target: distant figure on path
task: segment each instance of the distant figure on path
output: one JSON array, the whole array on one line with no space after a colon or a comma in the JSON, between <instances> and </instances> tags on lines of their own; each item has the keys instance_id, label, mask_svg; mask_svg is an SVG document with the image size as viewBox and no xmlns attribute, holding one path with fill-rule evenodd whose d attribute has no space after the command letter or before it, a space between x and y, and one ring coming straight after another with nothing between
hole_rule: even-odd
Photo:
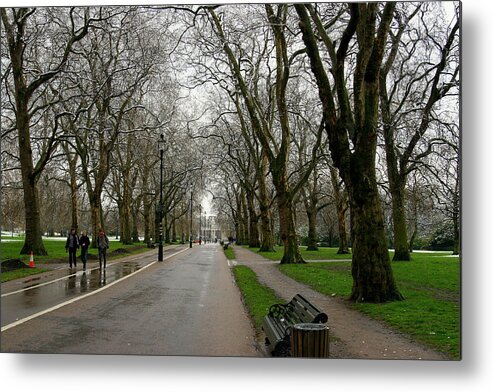
<instances>
[{"instance_id":1,"label":"distant figure on path","mask_svg":"<svg viewBox=\"0 0 493 392\"><path fill-rule=\"evenodd\" d=\"M74 227L70 231L69 235L68 235L65 247L66 251L68 251L69 255L69 265L71 269L72 267L72 263L76 269L76 253L79 246L79 238L76 232Z\"/></svg>"},{"instance_id":2,"label":"distant figure on path","mask_svg":"<svg viewBox=\"0 0 493 392\"><path fill-rule=\"evenodd\" d=\"M81 259L83 263L83 270L85 270L86 266L88 251L90 244L90 240L88 236L86 231L83 231L79 241L81 248Z\"/></svg>"},{"instance_id":3,"label":"distant figure on path","mask_svg":"<svg viewBox=\"0 0 493 392\"><path fill-rule=\"evenodd\" d=\"M105 233L101 228L96 238L96 247L98 248L99 264L100 270L102 267L102 260L104 260L104 268L106 268L106 251L109 247L109 240Z\"/></svg>"}]
</instances>

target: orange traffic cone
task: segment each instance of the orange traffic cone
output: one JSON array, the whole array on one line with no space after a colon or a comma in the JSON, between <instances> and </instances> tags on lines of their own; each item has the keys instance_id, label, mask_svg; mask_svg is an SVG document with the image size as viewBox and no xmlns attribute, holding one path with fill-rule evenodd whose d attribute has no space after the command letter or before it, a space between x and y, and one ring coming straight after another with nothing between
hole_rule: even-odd
<instances>
[{"instance_id":1,"label":"orange traffic cone","mask_svg":"<svg viewBox=\"0 0 493 392\"><path fill-rule=\"evenodd\" d=\"M29 266L30 268L34 268L35 267L34 263L33 252L32 250L30 253L30 259Z\"/></svg>"}]
</instances>

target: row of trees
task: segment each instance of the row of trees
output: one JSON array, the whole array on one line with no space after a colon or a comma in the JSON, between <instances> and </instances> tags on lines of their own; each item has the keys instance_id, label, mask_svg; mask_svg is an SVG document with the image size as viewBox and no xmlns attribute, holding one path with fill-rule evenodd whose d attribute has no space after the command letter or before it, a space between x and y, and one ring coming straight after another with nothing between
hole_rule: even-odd
<instances>
[{"instance_id":1,"label":"row of trees","mask_svg":"<svg viewBox=\"0 0 493 392\"><path fill-rule=\"evenodd\" d=\"M201 187L200 181L193 174L201 165L200 157L193 153L193 148L179 132L180 114L175 111L180 98L178 85L172 77L169 55L174 41L170 28L171 22L159 12L134 8L112 7L108 8L84 8L2 9L2 98L2 146L3 192L16 195L15 189L22 188L26 237L22 253L46 254L42 239L41 215L48 216L59 210L71 212L70 225L78 230L82 211L90 215L91 232L95 235L100 227L105 228L105 216L116 206L122 242L127 243L138 240L138 222L143 222L144 240L158 237L151 231L154 224L154 207L159 196L159 175L156 164L159 159L157 142L161 133L167 142L163 192L165 209L167 221L165 226L167 235L181 217L183 226L188 208L186 194ZM61 219L48 231L60 230ZM41 186L44 201L42 210L39 192Z\"/></svg>"},{"instance_id":2,"label":"row of trees","mask_svg":"<svg viewBox=\"0 0 493 392\"><path fill-rule=\"evenodd\" d=\"M298 249L300 213L306 215L308 249L316 249L320 224L329 216L337 229L341 254L352 248L353 300L378 302L403 298L395 285L388 253L388 229L395 248L394 260L409 260L413 241L424 224L430 224L430 200L434 200L435 214L452 223L458 252L459 231L459 10L436 3L331 3L223 6L2 9L2 92L2 142L3 192L23 188L26 234L23 252L45 253L41 238L41 214L48 215L39 203L39 184L43 182L43 194L70 201L71 225L78 227L81 208L89 210L93 233L105 225L106 215L114 208L123 242L137 241L140 227L147 241L158 224L152 209L159 197L159 158L157 141L162 133L166 142L163 181L164 225L168 238L187 232L188 195L192 192L199 199L206 186L214 195L215 206L223 223L231 222L236 239L264 251L272 251L278 234L285 248L281 263L305 263Z\"/></svg>"},{"instance_id":3,"label":"row of trees","mask_svg":"<svg viewBox=\"0 0 493 392\"><path fill-rule=\"evenodd\" d=\"M353 250L353 301L387 301L401 298L392 277L382 203L382 189L387 192L390 200L395 260L410 260L410 252L406 203L411 176L434 190L453 192L446 202L443 196L436 199L448 205L451 219L458 228L458 160L459 24L458 9L446 11L437 3L370 3L372 4L254 5L244 8L205 7L194 10L194 23L201 14L206 21L192 33L201 55L195 67L196 84L214 86L215 109L204 129L208 136L221 140L217 164L224 168L224 193L230 204L239 238L247 237L251 246L257 246L257 220L261 221L263 249L269 250L272 229L268 215L261 212L274 201L277 205L278 228L284 245L284 255L280 263L303 263L297 242L294 204L300 197L305 205L312 239L320 198L316 190L323 169L331 170L332 187L340 219L340 237L344 238L344 212L349 211L351 243ZM271 181L271 193L265 191L265 178Z\"/></svg>"}]
</instances>

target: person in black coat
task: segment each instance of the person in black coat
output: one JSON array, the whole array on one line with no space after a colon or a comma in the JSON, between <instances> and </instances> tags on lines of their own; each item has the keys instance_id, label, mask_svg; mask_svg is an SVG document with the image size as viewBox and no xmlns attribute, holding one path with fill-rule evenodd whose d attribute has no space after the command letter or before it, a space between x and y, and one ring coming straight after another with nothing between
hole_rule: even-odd
<instances>
[{"instance_id":1,"label":"person in black coat","mask_svg":"<svg viewBox=\"0 0 493 392\"><path fill-rule=\"evenodd\" d=\"M83 231L79 240L80 245L81 249L81 259L83 263L83 270L87 269L86 268L86 266L88 251L91 242L88 236L86 231Z\"/></svg>"},{"instance_id":2,"label":"person in black coat","mask_svg":"<svg viewBox=\"0 0 493 392\"><path fill-rule=\"evenodd\" d=\"M72 267L72 263L76 269L76 253L79 246L79 238L74 228L72 228L67 238L66 244L65 247L66 251L68 251L69 255L69 263L71 269Z\"/></svg>"}]
</instances>

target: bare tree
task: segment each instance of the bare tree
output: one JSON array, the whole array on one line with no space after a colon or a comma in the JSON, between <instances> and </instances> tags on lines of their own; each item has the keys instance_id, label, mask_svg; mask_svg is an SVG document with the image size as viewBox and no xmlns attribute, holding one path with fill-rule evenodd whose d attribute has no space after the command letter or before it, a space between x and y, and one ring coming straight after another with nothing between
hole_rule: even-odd
<instances>
[{"instance_id":1,"label":"bare tree","mask_svg":"<svg viewBox=\"0 0 493 392\"><path fill-rule=\"evenodd\" d=\"M430 131L430 125L439 115L437 111L440 101L445 101L450 93L457 94L459 80L458 43L459 17L449 30L442 33L442 26L437 24L437 18L440 14L434 10L430 19L429 8L437 7L437 4L419 4L413 9L407 10L409 4L403 4L396 14L398 26L391 36L391 45L389 54L382 66L379 83L379 89L389 185L392 202L393 234L395 251L393 260L410 260L405 209L405 189L408 176L433 149L433 139L428 143L423 143L426 133ZM413 24L413 19L420 14L419 22ZM410 135L406 138L402 136L406 133Z\"/></svg>"},{"instance_id":2,"label":"bare tree","mask_svg":"<svg viewBox=\"0 0 493 392\"><path fill-rule=\"evenodd\" d=\"M290 68L292 63L301 52L295 52L288 56L288 47L285 33L288 10L287 5L278 5L276 13L271 5L266 5L265 8L275 50L275 63L276 63L273 89L268 91L274 95L269 108L265 111L257 98L255 83L253 89L249 87L250 82L245 77L232 45L239 46L239 42L229 42L227 38L220 19L212 7L208 8L214 30L221 43L228 62L231 73L237 83L239 92L244 101L254 134L263 148L268 160L273 183L276 191L281 236L284 246L284 253L280 263L305 263L298 249L293 212L293 202L294 198L310 174L314 164L309 165L299 177L295 185L289 184L288 177L288 162L290 154L291 134L288 110L286 99L286 90L290 76ZM272 125L265 116L265 112L275 110L277 117L279 133L278 139L274 135L274 130ZM312 148L313 155L317 151L320 141L320 133L317 142ZM240 48L240 53L244 53ZM255 62L259 62L258 58Z\"/></svg>"},{"instance_id":3,"label":"bare tree","mask_svg":"<svg viewBox=\"0 0 493 392\"><path fill-rule=\"evenodd\" d=\"M460 187L460 165L459 142L459 130L457 125L453 124L441 125L447 135L439 138L435 138L435 142L433 152L430 156L429 162L425 162L422 166L426 174L425 179L429 185L428 187L434 196L436 208L442 213L444 218L442 224L447 223L451 224L453 231L453 241L454 239L453 254L460 254L461 243L460 232L460 210L461 206Z\"/></svg>"},{"instance_id":4,"label":"bare tree","mask_svg":"<svg viewBox=\"0 0 493 392\"><path fill-rule=\"evenodd\" d=\"M51 134L45 139L40 153L37 157L33 156L31 128L35 117L47 106L37 100L44 93L43 88L51 80L58 76L64 69L75 45L87 35L90 27L98 17L91 17L91 10L87 8L54 9L18 8L9 9L1 8L0 12L6 35L14 88L15 112L15 125L17 130L19 143L19 158L23 184L26 227L26 235L24 245L21 250L21 254L27 254L32 251L37 255L46 255L47 253L42 241L37 183L42 172L56 148L59 116L56 116ZM41 41L45 41L49 45L41 45ZM45 52L41 52L41 48L48 48ZM58 99L53 96L53 102Z\"/></svg>"},{"instance_id":5,"label":"bare tree","mask_svg":"<svg viewBox=\"0 0 493 392\"><path fill-rule=\"evenodd\" d=\"M329 165L330 174L331 182L333 188L334 198L336 206L338 228L339 240L339 248L337 254L350 254L346 226L346 213L349 207L347 198L347 194L343 188L343 185L340 180L337 169L333 166Z\"/></svg>"},{"instance_id":6,"label":"bare tree","mask_svg":"<svg viewBox=\"0 0 493 392\"><path fill-rule=\"evenodd\" d=\"M138 12L134 9L124 9L118 17L102 25L97 34L92 36L90 43L84 46L81 52L77 78L75 82L81 90L81 96L86 96L86 109L81 116L78 128L74 135L76 149L81 159L82 171L91 206L92 230L94 237L100 228L104 228L101 197L103 193L106 180L110 172L114 149L121 135L139 131L142 128L126 129L131 123L128 119L136 112L143 110L143 106L137 99L143 85L149 81L150 72L154 65L154 58L150 53L153 46L143 46L143 42L131 39L131 35L138 32L138 28L143 22Z\"/></svg>"},{"instance_id":7,"label":"bare tree","mask_svg":"<svg viewBox=\"0 0 493 392\"><path fill-rule=\"evenodd\" d=\"M330 28L331 24L323 22L315 7L309 5L295 4L299 19L299 23L312 71L316 79L324 115L324 125L329 138L329 146L334 164L339 171L348 191L352 224L351 228L353 248L352 268L353 284L351 299L358 302L381 302L403 299L396 285L391 268L385 236L383 216L376 179L375 162L378 128L378 88L379 72L383 61L385 44L395 9L395 3L384 3L379 19L379 4L375 3L348 4L350 19L344 23L344 30L337 47L326 28ZM356 62L352 70L353 90L353 105L350 104L345 63L350 54L349 49L353 37L356 37L356 46L351 49L356 53ZM317 38L317 34L322 38L322 42L331 62L332 81L322 60ZM338 98L334 97L333 90Z\"/></svg>"}]
</instances>

